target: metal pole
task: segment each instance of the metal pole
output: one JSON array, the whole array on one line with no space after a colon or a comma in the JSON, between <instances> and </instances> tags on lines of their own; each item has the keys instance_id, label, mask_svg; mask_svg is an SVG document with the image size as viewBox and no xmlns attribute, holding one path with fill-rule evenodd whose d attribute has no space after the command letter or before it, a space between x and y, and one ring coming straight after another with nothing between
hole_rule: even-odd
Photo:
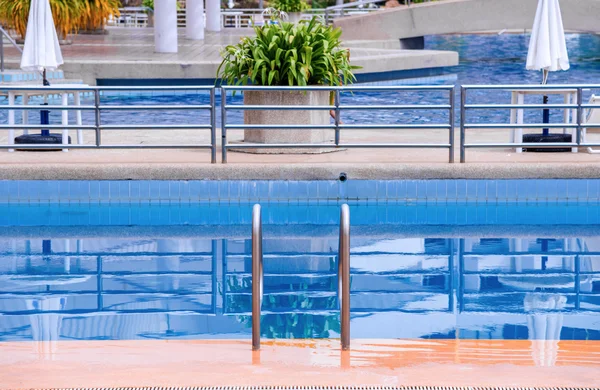
<instances>
[{"instance_id":1,"label":"metal pole","mask_svg":"<svg viewBox=\"0 0 600 390\"><path fill-rule=\"evenodd\" d=\"M95 102L95 122L96 130L95 128L96 138L96 146L100 146L101 144L101 134L100 127L101 123L100 108L100 99L99 90L95 88L94 92Z\"/></svg>"},{"instance_id":2,"label":"metal pole","mask_svg":"<svg viewBox=\"0 0 600 390\"><path fill-rule=\"evenodd\" d=\"M348 350L350 347L350 216L349 207L346 203L341 206L340 217L339 248L338 261L338 277L340 308L341 312L340 316L341 320L341 346L342 350Z\"/></svg>"},{"instance_id":3,"label":"metal pole","mask_svg":"<svg viewBox=\"0 0 600 390\"><path fill-rule=\"evenodd\" d=\"M2 35L0 35L0 71L3 72L4 72L4 43L3 45L4 36Z\"/></svg>"},{"instance_id":4,"label":"metal pole","mask_svg":"<svg viewBox=\"0 0 600 390\"><path fill-rule=\"evenodd\" d=\"M340 141L340 127L339 129L340 121L340 107L339 109L340 101L340 92L337 88L334 92L335 117L334 119L335 123L335 145L338 146Z\"/></svg>"},{"instance_id":5,"label":"metal pole","mask_svg":"<svg viewBox=\"0 0 600 390\"><path fill-rule=\"evenodd\" d=\"M455 136L454 123L454 116L455 104L454 87L448 92L450 93L449 100L450 105L449 120L450 124L449 135L449 142L450 146L449 151L449 163L454 163L454 140Z\"/></svg>"},{"instance_id":6,"label":"metal pole","mask_svg":"<svg viewBox=\"0 0 600 390\"><path fill-rule=\"evenodd\" d=\"M222 163L227 163L227 144L226 121L226 90L223 88L221 88L221 128L222 146L221 144L222 150Z\"/></svg>"},{"instance_id":7,"label":"metal pole","mask_svg":"<svg viewBox=\"0 0 600 390\"><path fill-rule=\"evenodd\" d=\"M261 206L257 204L253 206L252 219L252 239L251 243L252 247L252 350L260 350L260 328L262 297L263 266L262 235Z\"/></svg>"},{"instance_id":8,"label":"metal pole","mask_svg":"<svg viewBox=\"0 0 600 390\"><path fill-rule=\"evenodd\" d=\"M465 155L465 125L466 117L465 119L466 111L465 107L466 101L466 88L463 86L461 86L461 95L460 118L460 162L465 163L466 156Z\"/></svg>"},{"instance_id":9,"label":"metal pole","mask_svg":"<svg viewBox=\"0 0 600 390\"><path fill-rule=\"evenodd\" d=\"M211 136L211 163L216 163L217 144L216 143L216 107L215 88L211 88L210 93L210 102L211 108L210 114Z\"/></svg>"},{"instance_id":10,"label":"metal pole","mask_svg":"<svg viewBox=\"0 0 600 390\"><path fill-rule=\"evenodd\" d=\"M582 106L583 100L583 93L582 88L577 88L577 121L576 136L576 140L578 147L581 143L581 134L582 130L583 114L583 110Z\"/></svg>"}]
</instances>

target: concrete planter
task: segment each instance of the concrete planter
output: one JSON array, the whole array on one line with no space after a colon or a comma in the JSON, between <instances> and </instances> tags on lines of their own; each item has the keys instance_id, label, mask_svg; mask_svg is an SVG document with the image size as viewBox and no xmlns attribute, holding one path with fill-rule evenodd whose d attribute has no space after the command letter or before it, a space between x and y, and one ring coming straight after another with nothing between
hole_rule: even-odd
<instances>
[{"instance_id":1,"label":"concrete planter","mask_svg":"<svg viewBox=\"0 0 600 390\"><path fill-rule=\"evenodd\" d=\"M302 18L302 13L300 12L292 12L288 13L288 21L291 23L298 23Z\"/></svg>"},{"instance_id":2,"label":"concrete planter","mask_svg":"<svg viewBox=\"0 0 600 390\"><path fill-rule=\"evenodd\" d=\"M245 110L244 115L244 123L256 125L326 125L330 124L329 110ZM252 143L279 144L305 144L330 142L334 137L334 130L325 129L298 129L276 130L267 129L263 130L244 130L244 142ZM329 91L244 91L244 105L288 105L292 106L315 105L325 106L329 104ZM331 151L331 149L263 149L261 150L254 150L250 152L265 153L317 153Z\"/></svg>"}]
</instances>

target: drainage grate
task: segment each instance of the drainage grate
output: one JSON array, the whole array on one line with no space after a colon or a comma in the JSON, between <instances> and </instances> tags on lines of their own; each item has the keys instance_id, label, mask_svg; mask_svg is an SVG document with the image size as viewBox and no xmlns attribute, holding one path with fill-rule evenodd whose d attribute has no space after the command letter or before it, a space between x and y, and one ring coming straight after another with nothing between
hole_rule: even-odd
<instances>
[{"instance_id":1,"label":"drainage grate","mask_svg":"<svg viewBox=\"0 0 600 390\"><path fill-rule=\"evenodd\" d=\"M38 389L41 390L600 390L598 387L541 387L487 386L389 386L229 386L207 387L193 387L121 387L87 388L83 387L59 389Z\"/></svg>"}]
</instances>

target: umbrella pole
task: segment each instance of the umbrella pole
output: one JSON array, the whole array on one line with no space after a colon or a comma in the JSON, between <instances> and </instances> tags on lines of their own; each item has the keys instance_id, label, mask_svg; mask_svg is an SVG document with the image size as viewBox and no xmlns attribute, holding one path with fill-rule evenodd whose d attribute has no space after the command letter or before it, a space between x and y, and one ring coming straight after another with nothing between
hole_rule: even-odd
<instances>
[{"instance_id":1,"label":"umbrella pole","mask_svg":"<svg viewBox=\"0 0 600 390\"><path fill-rule=\"evenodd\" d=\"M47 79L46 74L46 70L44 67L42 75L43 77L43 85L46 86L50 86L50 84L48 80Z\"/></svg>"},{"instance_id":2,"label":"umbrella pole","mask_svg":"<svg viewBox=\"0 0 600 390\"><path fill-rule=\"evenodd\" d=\"M544 124L548 124L549 122L549 109L545 108L543 110L543 114L542 123ZM546 85L548 76L548 71L544 69L543 72L543 76L542 85ZM549 128L543 128L543 135L548 137L549 133ZM543 99L543 103L544 105L548 104L548 96L544 94Z\"/></svg>"}]
</instances>

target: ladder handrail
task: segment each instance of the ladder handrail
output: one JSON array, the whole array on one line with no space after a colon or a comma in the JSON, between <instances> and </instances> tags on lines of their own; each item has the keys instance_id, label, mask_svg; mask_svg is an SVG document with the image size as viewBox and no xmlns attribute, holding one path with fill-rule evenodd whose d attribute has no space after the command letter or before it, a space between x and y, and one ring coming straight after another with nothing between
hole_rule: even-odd
<instances>
[{"instance_id":1,"label":"ladder handrail","mask_svg":"<svg viewBox=\"0 0 600 390\"><path fill-rule=\"evenodd\" d=\"M260 350L260 325L263 290L263 262L262 239L262 230L261 207L258 203L253 206L252 219L252 240L251 244L252 248L252 350Z\"/></svg>"},{"instance_id":2,"label":"ladder handrail","mask_svg":"<svg viewBox=\"0 0 600 390\"><path fill-rule=\"evenodd\" d=\"M340 212L339 247L338 252L338 296L340 307L341 337L341 346L342 350L348 350L350 347L350 212L347 204L342 204ZM263 265L262 232L261 205L254 204L252 214L252 239L251 243L252 251L252 350L260 350L260 326L264 276Z\"/></svg>"},{"instance_id":3,"label":"ladder handrail","mask_svg":"<svg viewBox=\"0 0 600 390\"><path fill-rule=\"evenodd\" d=\"M338 253L338 292L340 307L341 337L341 346L342 350L348 350L350 347L350 213L348 204L342 204L340 211L339 246Z\"/></svg>"}]
</instances>

